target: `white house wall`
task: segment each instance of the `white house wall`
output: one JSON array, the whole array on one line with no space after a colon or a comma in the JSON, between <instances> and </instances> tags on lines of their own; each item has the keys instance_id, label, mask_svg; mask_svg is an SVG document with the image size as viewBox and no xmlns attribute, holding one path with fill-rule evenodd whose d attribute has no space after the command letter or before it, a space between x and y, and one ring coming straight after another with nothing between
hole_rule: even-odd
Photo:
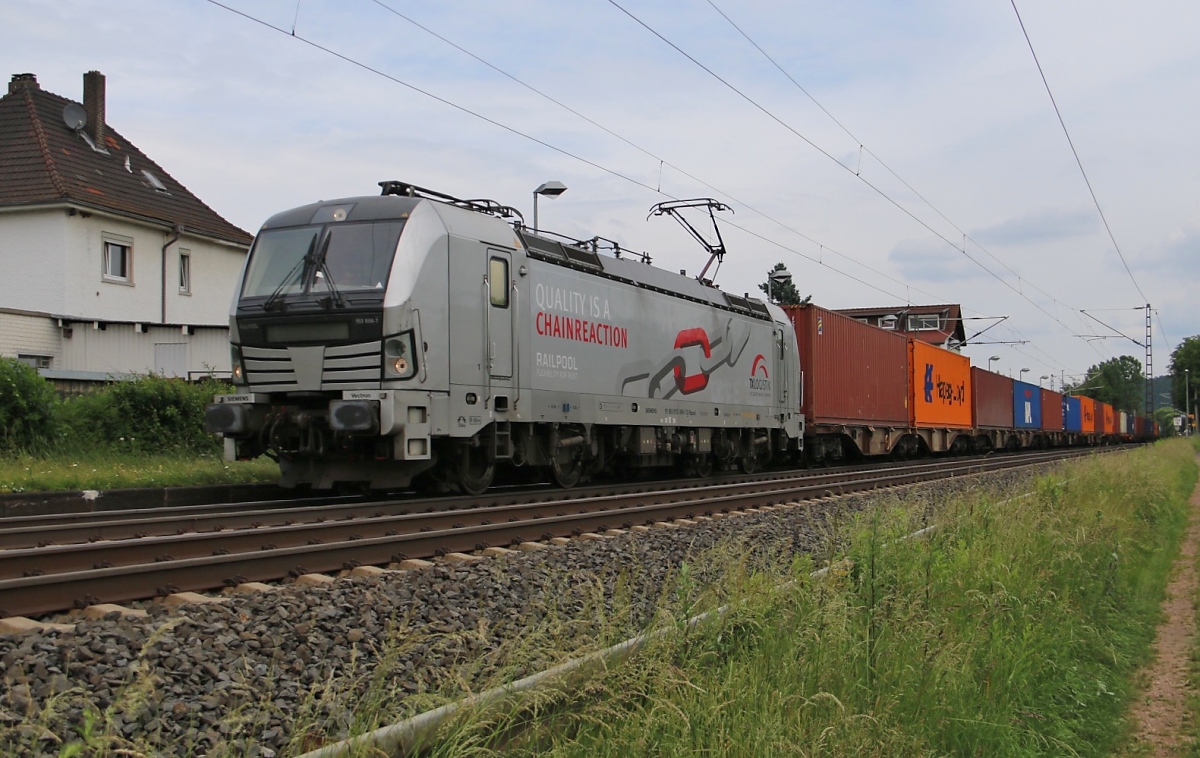
<instances>
[{"instance_id":1,"label":"white house wall","mask_svg":"<svg viewBox=\"0 0 1200 758\"><path fill-rule=\"evenodd\" d=\"M66 251L70 248L69 233L71 229L64 210L10 212L0 214L0 280L0 308L45 313L62 313L66 306Z\"/></svg>"},{"instance_id":2,"label":"white house wall","mask_svg":"<svg viewBox=\"0 0 1200 758\"><path fill-rule=\"evenodd\" d=\"M172 234L166 231L103 216L67 217L66 250L67 258L65 315L87 319L162 323L162 247ZM166 251L166 323L201 325L222 325L228 323L229 306L245 256L244 250L184 235ZM133 241L132 280L129 284L105 280L103 276L103 252L106 236ZM180 294L178 267L180 247L191 252L192 281L191 294Z\"/></svg>"},{"instance_id":3,"label":"white house wall","mask_svg":"<svg viewBox=\"0 0 1200 758\"><path fill-rule=\"evenodd\" d=\"M166 312L163 320L163 245L173 234L159 227L77 209L57 208L0 211L0 323L0 356L34 355L51 357L50 375L65 373L86 381L150 371L181 376L211 369L226 375L229 370L228 312L246 253L242 248L184 234L168 248L166 256ZM132 276L129 284L104 280L103 252L106 235L132 243ZM181 249L190 253L191 281L190 294L179 291L179 258Z\"/></svg>"}]
</instances>

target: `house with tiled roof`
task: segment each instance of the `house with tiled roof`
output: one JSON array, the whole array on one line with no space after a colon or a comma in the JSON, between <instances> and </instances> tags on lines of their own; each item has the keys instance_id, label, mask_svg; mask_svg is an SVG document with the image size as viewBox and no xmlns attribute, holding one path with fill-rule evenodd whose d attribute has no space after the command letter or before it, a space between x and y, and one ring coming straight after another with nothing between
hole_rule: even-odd
<instances>
[{"instance_id":1,"label":"house with tiled roof","mask_svg":"<svg viewBox=\"0 0 1200 758\"><path fill-rule=\"evenodd\" d=\"M959 304L944 304L940 305L910 305L876 308L860 308L842 309L837 312L886 330L895 331L936 346L955 351L959 351L966 341L965 329Z\"/></svg>"},{"instance_id":2,"label":"house with tiled roof","mask_svg":"<svg viewBox=\"0 0 1200 758\"><path fill-rule=\"evenodd\" d=\"M150 372L182 377L229 370L228 325L229 304L252 237L216 213L105 121L105 76L95 71L85 73L82 104L43 90L33 74L14 74L0 103L0 299L0 354L28 362L61 386Z\"/></svg>"}]
</instances>

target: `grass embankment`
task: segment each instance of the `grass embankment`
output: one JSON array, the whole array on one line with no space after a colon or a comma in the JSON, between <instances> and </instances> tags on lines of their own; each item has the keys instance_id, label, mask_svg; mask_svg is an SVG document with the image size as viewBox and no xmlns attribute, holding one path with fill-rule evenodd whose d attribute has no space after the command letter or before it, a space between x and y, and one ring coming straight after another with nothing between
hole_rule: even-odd
<instances>
[{"instance_id":1,"label":"grass embankment","mask_svg":"<svg viewBox=\"0 0 1200 758\"><path fill-rule=\"evenodd\" d=\"M164 455L105 452L73 455L60 453L47 456L22 455L0 459L0 492L11 493L41 491L133 488L248 483L271 483L279 480L279 467L275 461L265 458L249 461L227 462L211 454L172 454Z\"/></svg>"},{"instance_id":2,"label":"grass embankment","mask_svg":"<svg viewBox=\"0 0 1200 758\"><path fill-rule=\"evenodd\" d=\"M278 466L268 460L227 464L223 461L221 438L204 432L204 413L213 396L231 388L214 379L193 383L151 375L110 383L79 397L61 399L33 368L7 358L0 358L0 492L126 488L278 481Z\"/></svg>"},{"instance_id":3,"label":"grass embankment","mask_svg":"<svg viewBox=\"0 0 1200 758\"><path fill-rule=\"evenodd\" d=\"M936 515L937 529L915 540L903 536L925 525L923 503L910 501L861 517L851 530L845 562L818 580L803 561L781 571L728 572L724 583L676 609L677 617L733 600L733 610L718 620L659 638L633 660L592 685L585 700L532 707L527 729L509 751L565 756L692 755L1100 755L1119 743L1125 726L1121 717L1132 691L1131 676L1148 654L1168 573L1186 522L1186 506L1197 474L1192 447L1181 441L1074 464L1039 481L1032 495L1001 500L983 493L949 505ZM461 754L510 724L491 724L482 718L459 729L442 754Z\"/></svg>"}]
</instances>

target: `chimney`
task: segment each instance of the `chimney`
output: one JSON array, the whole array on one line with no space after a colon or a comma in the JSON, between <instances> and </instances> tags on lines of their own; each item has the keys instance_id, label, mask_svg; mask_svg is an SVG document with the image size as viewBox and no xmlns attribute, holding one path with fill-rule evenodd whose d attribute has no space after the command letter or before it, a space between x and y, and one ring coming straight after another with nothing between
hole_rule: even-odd
<instances>
[{"instance_id":1,"label":"chimney","mask_svg":"<svg viewBox=\"0 0 1200 758\"><path fill-rule=\"evenodd\" d=\"M30 73L13 74L9 84L8 94L13 94L24 88L38 89L39 87L35 74Z\"/></svg>"},{"instance_id":2,"label":"chimney","mask_svg":"<svg viewBox=\"0 0 1200 758\"><path fill-rule=\"evenodd\" d=\"M90 71L84 74L83 105L87 118L85 129L95 146L99 148L104 148L105 124L105 76L97 71Z\"/></svg>"}]
</instances>

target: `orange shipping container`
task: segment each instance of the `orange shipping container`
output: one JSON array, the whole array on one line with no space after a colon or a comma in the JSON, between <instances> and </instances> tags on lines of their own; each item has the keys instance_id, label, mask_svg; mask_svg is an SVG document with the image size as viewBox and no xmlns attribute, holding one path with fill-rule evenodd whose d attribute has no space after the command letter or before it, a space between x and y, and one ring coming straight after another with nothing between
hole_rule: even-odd
<instances>
[{"instance_id":1,"label":"orange shipping container","mask_svg":"<svg viewBox=\"0 0 1200 758\"><path fill-rule=\"evenodd\" d=\"M1082 433L1095 433L1097 430L1097 404L1095 400L1080 396L1081 414L1081 429Z\"/></svg>"},{"instance_id":2,"label":"orange shipping container","mask_svg":"<svg viewBox=\"0 0 1200 758\"><path fill-rule=\"evenodd\" d=\"M969 358L911 338L909 342L912 422L914 427L972 428L972 395L971 368Z\"/></svg>"},{"instance_id":3,"label":"orange shipping container","mask_svg":"<svg viewBox=\"0 0 1200 758\"><path fill-rule=\"evenodd\" d=\"M1115 434L1117 430L1116 423L1116 413L1114 407L1105 403L1099 403L1103 410L1103 434Z\"/></svg>"}]
</instances>

